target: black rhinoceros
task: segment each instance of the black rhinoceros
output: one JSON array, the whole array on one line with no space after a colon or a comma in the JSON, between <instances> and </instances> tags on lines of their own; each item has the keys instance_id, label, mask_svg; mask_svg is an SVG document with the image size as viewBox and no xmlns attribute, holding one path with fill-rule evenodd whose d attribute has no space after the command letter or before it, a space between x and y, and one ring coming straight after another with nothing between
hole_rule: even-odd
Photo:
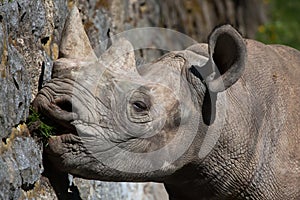
<instances>
[{"instance_id":1,"label":"black rhinoceros","mask_svg":"<svg viewBox=\"0 0 300 200\"><path fill-rule=\"evenodd\" d=\"M80 20L78 10L74 7L66 23L60 48L60 58L54 63L53 78L40 91L33 103L34 108L61 126L61 135L54 136L49 139L48 154L52 161L62 170L80 177L105 181L160 182L164 184L171 200L226 199L261 199L283 200L300 199L300 51L281 45L266 45L259 42L242 38L236 30L227 24L217 28L210 35L208 44L196 44L185 50L170 52L153 62L137 67L132 46L126 39L116 40L109 49L98 58L94 54Z\"/></svg>"}]
</instances>

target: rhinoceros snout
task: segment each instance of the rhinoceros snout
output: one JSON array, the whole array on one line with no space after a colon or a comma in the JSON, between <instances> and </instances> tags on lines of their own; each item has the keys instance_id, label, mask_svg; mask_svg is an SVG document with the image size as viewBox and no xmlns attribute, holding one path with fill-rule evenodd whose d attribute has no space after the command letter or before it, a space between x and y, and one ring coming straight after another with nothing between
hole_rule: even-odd
<instances>
[{"instance_id":1,"label":"rhinoceros snout","mask_svg":"<svg viewBox=\"0 0 300 200\"><path fill-rule=\"evenodd\" d=\"M62 126L68 130L75 130L75 128L69 123L71 122L77 119L78 119L78 115L75 110L75 106L72 105L72 101L70 97L66 96L64 96L56 97L50 94L46 94L49 92L42 89L34 101L33 104L34 109L40 113L48 119L51 123L56 124Z\"/></svg>"}]
</instances>

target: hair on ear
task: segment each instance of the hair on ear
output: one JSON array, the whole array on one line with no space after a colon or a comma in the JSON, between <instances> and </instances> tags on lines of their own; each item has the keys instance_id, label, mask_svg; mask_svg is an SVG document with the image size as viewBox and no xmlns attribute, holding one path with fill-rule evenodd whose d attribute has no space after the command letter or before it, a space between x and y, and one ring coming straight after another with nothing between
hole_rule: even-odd
<instances>
[{"instance_id":1,"label":"hair on ear","mask_svg":"<svg viewBox=\"0 0 300 200\"><path fill-rule=\"evenodd\" d=\"M232 24L233 23L228 22L224 23L221 23L215 26L208 36L207 39L208 42L214 32L218 29L223 27L225 26L229 26L233 28L239 35L243 36L243 35L239 30L239 29Z\"/></svg>"}]
</instances>

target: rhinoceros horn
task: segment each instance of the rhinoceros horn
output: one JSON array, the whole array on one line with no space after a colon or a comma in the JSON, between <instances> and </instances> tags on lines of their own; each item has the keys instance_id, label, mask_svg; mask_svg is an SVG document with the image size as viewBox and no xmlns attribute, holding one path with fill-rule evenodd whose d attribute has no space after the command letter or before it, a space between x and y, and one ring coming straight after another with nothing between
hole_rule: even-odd
<instances>
[{"instance_id":1,"label":"rhinoceros horn","mask_svg":"<svg viewBox=\"0 0 300 200\"><path fill-rule=\"evenodd\" d=\"M94 52L90 44L88 37L85 32L81 19L80 14L78 9L75 5L71 10L66 20L64 28L62 34L63 38L62 36L59 52L59 56L62 58L73 59L80 59L92 61L93 60L97 60L97 57Z\"/></svg>"}]
</instances>

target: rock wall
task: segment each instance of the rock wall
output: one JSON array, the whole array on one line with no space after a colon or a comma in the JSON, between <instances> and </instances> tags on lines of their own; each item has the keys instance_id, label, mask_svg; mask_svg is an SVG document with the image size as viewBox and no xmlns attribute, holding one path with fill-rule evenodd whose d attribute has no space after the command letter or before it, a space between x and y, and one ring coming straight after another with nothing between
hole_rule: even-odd
<instances>
[{"instance_id":1,"label":"rock wall","mask_svg":"<svg viewBox=\"0 0 300 200\"><path fill-rule=\"evenodd\" d=\"M43 171L42 156L42 146L38 139L31 137L25 124L23 124L28 116L30 103L36 93L41 82L50 78L53 56L54 53L50 53L48 43L49 39L53 41L51 45L57 46L67 10L67 4L63 1L29 1L25 0L11 1L0 1L0 54L1 58L0 69L0 135L1 139L0 144L0 199L31 199L35 196L42 197L44 192L49 191L46 197L56 196L52 189L42 182L41 175Z\"/></svg>"},{"instance_id":2,"label":"rock wall","mask_svg":"<svg viewBox=\"0 0 300 200\"><path fill-rule=\"evenodd\" d=\"M251 0L247 1L237 0L189 0L185 1L177 0L91 0L87 1L83 0L74 1L66 0L0 0L0 138L0 199L123 199L142 199L147 200L168 199L162 185L150 183L143 184L127 183L111 183L74 178L51 168L45 160L41 140L29 132L25 122L28 116L30 103L44 83L51 78L52 65L54 60L58 58L58 50L61 32L69 9L75 2L81 11L83 22L92 44L99 56L108 46L108 36L136 27L156 26L174 29L184 33L199 41L205 41L212 28L221 23L229 22L236 26L245 36L254 37L258 25L265 21L264 6L261 0Z\"/></svg>"}]
</instances>

